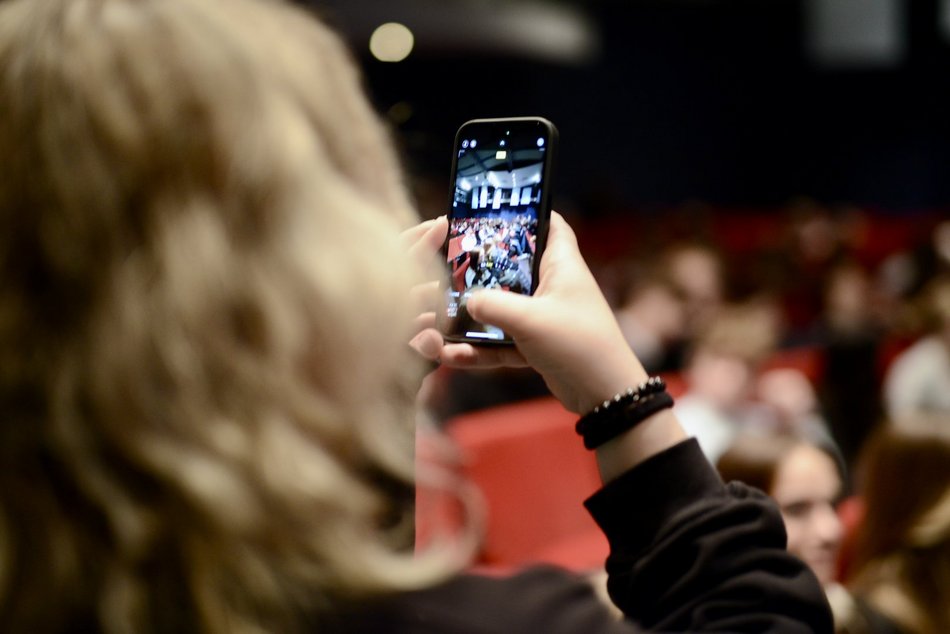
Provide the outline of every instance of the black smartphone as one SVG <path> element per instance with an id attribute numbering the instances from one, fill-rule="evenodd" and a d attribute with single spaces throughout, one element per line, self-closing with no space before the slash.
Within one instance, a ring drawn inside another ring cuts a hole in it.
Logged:
<path id="1" fill-rule="evenodd" d="M 539 116 L 516 118 L 471 120 L 461 126 L 455 138 L 448 213 L 449 229 L 443 252 L 448 271 L 443 304 L 438 316 L 440 330 L 447 341 L 492 345 L 512 344 L 511 338 L 499 328 L 474 321 L 466 310 L 467 299 L 478 289 L 493 288 L 530 295 L 537 287 L 540 260 L 546 243 L 551 210 L 552 180 L 558 137 L 555 125 Z"/>

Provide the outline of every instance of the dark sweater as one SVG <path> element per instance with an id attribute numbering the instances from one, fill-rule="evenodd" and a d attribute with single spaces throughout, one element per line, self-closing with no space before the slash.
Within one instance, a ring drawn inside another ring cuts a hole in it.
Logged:
<path id="1" fill-rule="evenodd" d="M 505 578 L 461 575 L 430 589 L 403 594 L 368 605 L 335 623 L 344 632 L 469 634 L 512 633 L 555 634 L 657 632 L 773 632 L 832 633 L 832 617 L 819 582 L 803 564 L 785 551 L 786 536 L 780 513 L 765 495 L 739 484 L 723 485 L 692 439 L 645 461 L 593 495 L 585 504 L 609 540 L 611 551 L 606 563 L 610 596 L 627 618 L 619 622 L 603 604 L 586 581 L 567 572 L 548 567 L 534 567 Z"/>

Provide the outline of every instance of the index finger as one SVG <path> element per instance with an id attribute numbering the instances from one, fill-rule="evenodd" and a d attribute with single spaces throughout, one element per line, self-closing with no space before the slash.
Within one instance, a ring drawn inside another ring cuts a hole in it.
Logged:
<path id="1" fill-rule="evenodd" d="M 425 221 L 401 233 L 402 240 L 408 245 L 411 256 L 416 257 L 426 257 L 436 252 L 441 248 L 448 230 L 447 218 L 443 216 Z"/>
<path id="2" fill-rule="evenodd" d="M 547 248 L 546 252 L 561 249 L 568 245 L 577 251 L 577 240 L 576 235 L 571 227 L 567 222 L 562 215 L 555 211 L 552 211 L 548 232 Z"/>

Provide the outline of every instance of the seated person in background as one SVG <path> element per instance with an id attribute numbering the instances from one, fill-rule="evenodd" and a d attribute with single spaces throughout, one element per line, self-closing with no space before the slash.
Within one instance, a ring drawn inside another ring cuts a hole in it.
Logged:
<path id="1" fill-rule="evenodd" d="M 472 316 L 510 331 L 518 346 L 480 349 L 444 342 L 414 301 L 436 276 L 426 269 L 449 230 L 444 217 L 399 233 L 417 222 L 385 133 L 362 93 L 353 65 L 337 37 L 300 10 L 272 0 L 8 0 L 0 6 L 0 320 L 0 632 L 537 632 L 743 631 L 828 632 L 831 617 L 814 574 L 785 552 L 782 519 L 768 498 L 739 484 L 723 485 L 669 409 L 648 410 L 632 399 L 590 415 L 604 485 L 586 503 L 612 544 L 606 565 L 610 595 L 627 619 L 617 622 L 583 582 L 555 569 L 533 569 L 505 579 L 465 575 L 465 545 L 412 552 L 415 395 L 427 357 L 454 366 L 531 365 L 566 407 L 581 414 L 648 377 L 626 344 L 562 217 L 554 216 L 536 297 L 486 290 L 469 301 Z M 646 402 L 669 404 L 656 384 Z"/>
<path id="2" fill-rule="evenodd" d="M 885 314 L 897 315 L 901 312 L 895 308 L 888 310 L 883 307 L 866 268 L 858 262 L 846 259 L 831 265 L 825 273 L 822 312 L 813 334 L 817 336 L 821 352 L 821 370 L 820 395 L 822 412 L 847 464 L 853 466 L 860 448 L 882 416 L 879 364 L 881 356 L 882 334 L 887 330 Z"/>
<path id="3" fill-rule="evenodd" d="M 686 339 L 688 343 L 714 319 L 726 303 L 725 276 L 723 261 L 720 254 L 709 245 L 697 242 L 686 242 L 673 245 L 668 248 L 661 258 L 663 268 L 676 290 L 677 296 L 681 301 L 685 312 Z"/>
<path id="4" fill-rule="evenodd" d="M 821 446 L 826 448 L 837 457 L 842 453 L 822 414 L 815 388 L 804 372 L 796 368 L 779 367 L 763 371 L 757 379 L 755 391 L 757 400 L 768 407 L 773 415 L 773 424 L 766 431 L 770 433 L 798 435 L 808 439 Z"/>
<path id="5" fill-rule="evenodd" d="M 746 434 L 738 435 L 729 448 L 719 459 L 715 467 L 725 481 L 736 480 L 762 490 L 775 500 L 781 511 L 788 536 L 788 550 L 809 565 L 829 594 L 841 592 L 835 581 L 837 558 L 844 530 L 834 508 L 843 492 L 843 481 L 840 458 L 831 447 L 802 436 L 789 433 L 779 434 Z"/>
<path id="6" fill-rule="evenodd" d="M 683 375 L 686 385 L 686 393 L 677 401 L 676 412 L 687 432 L 696 437 L 709 460 L 714 464 L 740 431 L 748 429 L 764 429 L 775 425 L 773 411 L 755 400 L 755 386 L 760 364 L 775 347 L 777 324 L 767 305 L 756 303 L 732 305 L 722 308 L 699 334 L 691 349 Z"/>
<path id="7" fill-rule="evenodd" d="M 933 281 L 925 290 L 924 301 L 931 332 L 902 353 L 892 362 L 885 377 L 883 389 L 885 405 L 889 417 L 893 418 L 917 411 L 950 413 L 950 276 L 944 276 Z"/>
<path id="8" fill-rule="evenodd" d="M 864 516 L 857 529 L 847 583 L 855 599 L 839 630 L 853 634 L 943 634 L 950 631 L 950 413 L 918 413 L 906 415 L 878 428 L 863 449 L 858 464 L 858 492 L 863 500 Z"/>
<path id="9" fill-rule="evenodd" d="M 686 333 L 686 318 L 684 302 L 679 296 L 676 288 L 666 275 L 654 267 L 637 267 L 630 265 L 631 273 L 634 277 L 623 291 L 615 315 L 627 342 L 650 372 L 678 370 L 675 352 Z"/>

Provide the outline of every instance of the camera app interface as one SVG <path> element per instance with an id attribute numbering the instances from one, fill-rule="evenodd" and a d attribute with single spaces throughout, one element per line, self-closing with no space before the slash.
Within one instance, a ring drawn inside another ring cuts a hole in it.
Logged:
<path id="1" fill-rule="evenodd" d="M 504 128 L 480 134 L 463 132 L 457 150 L 457 167 L 450 222 L 447 258 L 451 275 L 447 300 L 447 316 L 455 322 L 454 332 L 471 338 L 500 341 L 505 335 L 499 328 L 478 323 L 468 317 L 465 305 L 472 291 L 483 288 L 496 288 L 526 294 L 532 293 L 535 251 L 542 194 L 545 154 L 548 150 L 548 140 L 540 127 L 528 126 L 527 130 Z"/>

